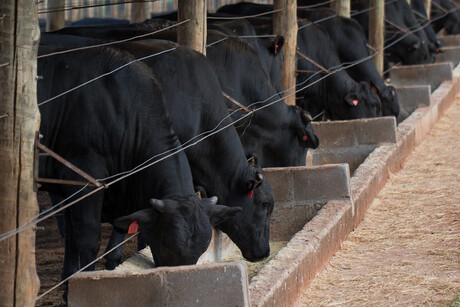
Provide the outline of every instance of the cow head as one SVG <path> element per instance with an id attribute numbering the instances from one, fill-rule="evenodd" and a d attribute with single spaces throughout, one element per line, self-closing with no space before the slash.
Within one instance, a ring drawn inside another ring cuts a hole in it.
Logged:
<path id="1" fill-rule="evenodd" d="M 269 233 L 270 217 L 274 207 L 274 195 L 268 182 L 264 179 L 264 175 L 262 169 L 251 165 L 248 163 L 246 169 L 241 176 L 237 183 L 236 189 L 239 190 L 238 195 L 231 196 L 234 202 L 242 208 L 242 213 L 220 224 L 217 228 L 225 232 L 241 251 L 244 258 L 250 261 L 258 261 L 268 256 L 270 252 L 269 241 Z"/>
<path id="2" fill-rule="evenodd" d="M 327 112 L 328 117 L 333 120 L 344 120 L 364 118 L 369 118 L 381 116 L 381 102 L 378 96 L 371 88 L 367 82 L 360 82 L 359 83 L 355 83 L 351 90 L 343 97 L 344 101 L 334 106 L 329 106 Z"/>
<path id="3" fill-rule="evenodd" d="M 216 205 L 217 198 L 215 197 L 204 199 L 200 199 L 195 195 L 188 196 L 178 196 L 162 200 L 151 199 L 150 202 L 151 207 L 133 213 L 127 216 L 121 217 L 114 221 L 114 225 L 121 233 L 141 231 L 151 249 L 153 257 L 157 266 L 170 266 L 195 264 L 200 256 L 206 251 L 211 240 L 212 232 L 211 226 L 217 226 L 226 220 L 235 216 L 242 210 L 238 207 L 229 207 Z"/>
<path id="4" fill-rule="evenodd" d="M 381 101 L 382 111 L 382 116 L 393 116 L 398 117 L 400 110 L 400 105 L 396 91 L 396 89 L 392 86 L 385 86 L 383 83 L 382 86 L 378 86 L 371 82 L 371 87 L 374 92 L 378 95 Z"/>

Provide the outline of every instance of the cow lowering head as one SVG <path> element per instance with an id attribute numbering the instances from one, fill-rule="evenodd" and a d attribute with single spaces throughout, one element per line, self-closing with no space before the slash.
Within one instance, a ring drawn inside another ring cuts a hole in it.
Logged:
<path id="1" fill-rule="evenodd" d="M 333 106 L 328 106 L 326 110 L 326 116 L 332 120 L 346 120 L 364 118 L 371 118 L 381 116 L 381 102 L 377 94 L 373 91 L 368 83 L 364 82 L 360 82 L 354 84 L 344 97 L 342 102 L 338 102 Z"/>
<path id="2" fill-rule="evenodd" d="M 206 250 L 211 240 L 212 232 L 211 226 L 217 226 L 227 219 L 233 217 L 242 210 L 238 207 L 228 207 L 220 205 L 216 205 L 217 197 L 204 199 L 200 199 L 195 195 L 188 196 L 178 196 L 161 200 L 151 199 L 150 202 L 151 207 L 135 212 L 130 215 L 119 218 L 114 221 L 114 224 L 120 232 L 129 232 L 131 230 L 142 232 L 151 250 L 155 262 L 157 266 L 170 266 L 195 264 L 199 258 Z"/>
<path id="3" fill-rule="evenodd" d="M 239 196 L 234 195 L 233 199 L 236 205 L 240 206 L 243 210 L 241 214 L 223 222 L 217 228 L 225 232 L 241 251 L 244 258 L 250 261 L 258 261 L 268 256 L 270 252 L 269 239 L 269 233 L 270 217 L 274 207 L 274 196 L 268 181 L 264 179 L 262 168 L 254 167 L 248 163 L 246 169 L 236 184 L 239 191 Z"/>
<path id="4" fill-rule="evenodd" d="M 396 90 L 393 86 L 386 86 L 384 85 L 380 86 L 374 85 L 371 81 L 371 87 L 374 92 L 378 95 L 381 101 L 382 111 L 382 116 L 393 116 L 398 117 L 400 110 L 400 105 Z"/>

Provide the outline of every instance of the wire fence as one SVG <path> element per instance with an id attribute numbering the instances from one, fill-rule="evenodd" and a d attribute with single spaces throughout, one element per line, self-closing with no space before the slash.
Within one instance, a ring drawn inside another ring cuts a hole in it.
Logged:
<path id="1" fill-rule="evenodd" d="M 29 220 L 22 226 L 9 232 L 0 235 L 0 242 L 9 238 L 29 228 L 86 198 L 102 189 L 110 186 L 149 167 L 193 146 L 195 146 L 206 139 L 236 124 L 257 112 L 269 107 L 276 103 L 281 102 L 288 96 L 294 95 L 340 71 L 347 69 L 370 59 L 380 52 L 377 50 L 368 56 L 349 63 L 342 63 L 338 66 L 326 68 L 327 74 L 322 70 L 315 72 L 304 81 L 291 88 L 276 94 L 262 101 L 257 101 L 246 107 L 251 111 L 237 119 L 226 124 L 223 123 L 242 108 L 235 110 L 221 120 L 217 126 L 210 130 L 202 133 L 198 135 L 176 148 L 173 148 L 163 153 L 156 155 L 145 161 L 131 170 L 121 173 L 115 174 L 109 177 L 97 179 L 100 181 L 112 180 L 104 186 L 93 190 L 82 195 L 80 194 L 89 186 L 85 186 L 58 204 L 34 217 Z M 399 42 L 407 36 L 424 28 L 430 24 L 429 23 L 400 33 L 402 35 L 385 46 L 386 49 Z M 86 267 L 80 269 L 79 272 L 83 270 L 126 242 L 134 237 L 133 235 L 121 243 L 99 257 Z M 41 298 L 65 282 L 74 275 L 64 280 L 41 295 L 29 305 Z M 160 52 L 132 62 L 110 72 L 113 73 L 137 61 L 140 61 L 148 57 L 160 55 Z M 448 10 L 443 14 L 430 22 L 443 18 L 448 14 L 459 9 L 457 5 L 454 9 Z M 84 86 L 91 82 L 86 82 L 77 87 Z M 175 1 L 163 1 L 167 4 Z M 169 52 L 175 48 L 162 52 L 162 53 Z M 310 81 L 316 77 L 320 77 L 314 81 Z M 46 104 L 52 100 L 41 102 Z M 283 96 L 286 92 L 290 92 L 290 94 Z M 206 46 L 211 47 L 215 43 Z M 71 200 L 78 196 L 77 200 Z M 103 78 L 105 74 L 98 77 Z M 229 0 L 224 2 L 228 4 Z M 67 94 L 63 93 L 60 96 Z"/>
<path id="2" fill-rule="evenodd" d="M 139 0 L 125 1 L 103 0 L 65 0 L 64 6 L 58 7 L 54 6 L 46 1 L 39 3 L 38 12 L 40 18 L 46 18 L 46 14 L 49 13 L 61 11 L 65 11 L 65 20 L 71 22 L 86 18 L 100 17 L 101 18 L 112 18 L 129 20 L 131 15 L 132 7 L 134 3 L 144 3 L 147 10 L 151 13 L 162 13 L 177 10 L 178 4 L 178 0 Z M 207 0 L 207 10 L 210 12 L 214 12 L 220 7 L 226 4 L 231 4 L 239 2 L 241 0 Z M 253 0 L 252 3 L 267 4 L 273 4 L 273 0 Z"/>

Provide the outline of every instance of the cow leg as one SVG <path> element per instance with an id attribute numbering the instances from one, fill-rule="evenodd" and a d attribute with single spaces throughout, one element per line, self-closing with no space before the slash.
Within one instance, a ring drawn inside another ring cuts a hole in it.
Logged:
<path id="1" fill-rule="evenodd" d="M 64 227 L 65 241 L 65 249 L 63 269 L 62 268 L 61 276 L 62 280 L 63 280 L 75 273 L 78 269 L 78 251 L 75 246 L 74 239 L 73 241 L 74 236 L 68 210 L 65 210 L 63 220 L 64 218 L 64 224 L 63 222 Z"/>
<path id="2" fill-rule="evenodd" d="M 116 268 L 121 262 L 122 252 L 122 246 L 120 246 L 104 257 L 107 261 L 105 267 L 108 270 L 112 270 Z M 124 239 L 125 235 L 121 233 L 114 229 L 112 229 L 112 231 L 111 236 L 105 251 L 106 252 L 115 246 L 121 243 Z"/>
<path id="3" fill-rule="evenodd" d="M 62 236 L 60 237 L 65 237 L 65 218 L 63 213 L 61 212 L 57 214 L 56 215 L 56 219 L 60 235 Z M 56 194 L 48 192 L 52 205 L 53 206 L 54 206 L 59 203 L 62 202 L 63 198 L 60 196 Z M 60 209 L 58 208 L 57 208 L 53 210 Z"/>
<path id="4" fill-rule="evenodd" d="M 71 208 L 71 222 L 73 226 L 73 237 L 75 245 L 78 251 L 80 263 L 80 269 L 87 265 L 96 259 L 100 244 L 101 220 L 101 213 L 103 196 L 103 192 L 99 192 L 94 195 L 90 196 L 87 200 L 80 203 Z M 95 269 L 95 264 L 92 264 L 84 270 L 91 271 Z"/>

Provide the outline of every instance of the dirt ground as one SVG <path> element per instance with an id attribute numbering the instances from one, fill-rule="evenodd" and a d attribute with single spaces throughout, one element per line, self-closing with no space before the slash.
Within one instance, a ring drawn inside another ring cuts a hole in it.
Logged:
<path id="1" fill-rule="evenodd" d="M 426 138 L 408 158 L 402 170 L 392 176 L 372 204 L 361 223 L 343 244 L 342 248 L 331 260 L 324 270 L 319 273 L 300 300 L 300 306 L 460 306 L 460 126 L 458 122 L 460 115 L 460 99 L 457 100 Z"/>
<path id="2" fill-rule="evenodd" d="M 36 263 L 37 273 L 39 276 L 41 285 L 39 295 L 46 291 L 61 281 L 60 277 L 64 254 L 64 239 L 60 236 L 55 218 L 49 218 L 38 225 L 36 241 Z M 66 306 L 62 296 L 65 289 L 61 286 L 48 294 L 38 301 L 36 306 Z M 101 235 L 101 250 L 99 254 L 103 252 L 110 236 L 111 230 L 111 226 L 104 223 Z M 123 258 L 125 259 L 136 252 L 136 240 L 131 240 L 126 243 L 123 249 Z M 48 208 L 51 206 L 47 193 L 43 192 L 38 192 L 38 198 L 39 206 L 41 210 Z M 103 259 L 96 264 L 96 269 L 104 269 Z"/>

